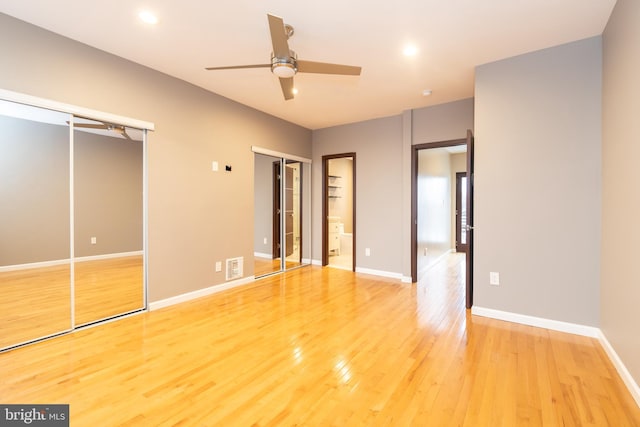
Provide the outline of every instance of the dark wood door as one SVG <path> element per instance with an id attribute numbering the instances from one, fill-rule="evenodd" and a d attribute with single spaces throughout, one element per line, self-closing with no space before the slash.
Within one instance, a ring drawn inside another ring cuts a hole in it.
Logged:
<path id="1" fill-rule="evenodd" d="M 472 131 L 468 129 L 466 138 L 467 150 L 467 210 L 466 239 L 467 243 L 466 264 L 466 308 L 471 308 L 473 304 L 473 239 L 474 235 L 473 230 L 473 201 L 474 179 L 474 139 Z"/>

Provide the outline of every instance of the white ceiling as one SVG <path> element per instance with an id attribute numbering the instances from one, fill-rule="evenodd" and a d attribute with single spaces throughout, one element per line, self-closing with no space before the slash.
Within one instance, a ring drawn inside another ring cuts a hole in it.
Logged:
<path id="1" fill-rule="evenodd" d="M 601 34 L 616 0 L 327 0 L 310 2 L 289 0 L 113 0 L 100 2 L 84 0 L 0 0 L 0 11 L 63 35 L 171 75 L 260 110 L 311 129 L 399 114 L 404 110 L 438 104 L 474 96 L 474 66 L 524 53 Z M 294 100 L 284 101 L 277 78 L 267 68 L 217 71 L 205 71 L 204 67 L 269 63 L 271 48 L 266 13 L 277 14 L 296 29 L 289 43 L 300 59 L 363 66 L 360 77 L 296 74 L 295 85 L 299 92 Z M 143 23 L 136 16 L 144 7 L 158 14 L 159 23 L 153 27 Z M 407 43 L 414 43 L 418 49 L 416 57 L 405 57 L 401 51 Z M 426 88 L 434 91 L 428 98 L 421 95 Z"/>

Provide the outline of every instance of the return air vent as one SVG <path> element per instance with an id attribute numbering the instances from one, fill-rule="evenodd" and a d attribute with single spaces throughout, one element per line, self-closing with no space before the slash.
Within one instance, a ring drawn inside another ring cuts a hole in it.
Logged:
<path id="1" fill-rule="evenodd" d="M 236 258 L 226 259 L 226 280 L 232 280 L 240 278 L 243 276 L 243 257 L 238 257 Z"/>

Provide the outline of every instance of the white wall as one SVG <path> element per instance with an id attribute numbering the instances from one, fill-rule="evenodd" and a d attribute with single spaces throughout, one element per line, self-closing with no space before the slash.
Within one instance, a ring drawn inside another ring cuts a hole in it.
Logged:
<path id="1" fill-rule="evenodd" d="M 599 308 L 601 176 L 601 37 L 596 37 L 480 66 L 476 68 L 475 127 L 475 234 L 474 305 L 487 308 L 591 326 L 599 325 Z M 501 286 L 489 286 L 489 272 L 500 272 Z"/>
<path id="2" fill-rule="evenodd" d="M 640 156 L 640 140 L 637 127 L 640 116 L 640 3 L 636 0 L 618 0 L 603 36 L 603 153 L 602 230 L 601 329 L 635 380 L 636 384 L 640 384 L 640 339 L 638 333 L 638 305 L 640 301 L 640 271 L 637 267 L 638 261 L 638 241 L 640 237 L 640 229 L 635 226 L 635 220 L 640 214 L 640 193 L 637 189 L 638 177 L 638 160 Z"/>
<path id="3" fill-rule="evenodd" d="M 467 157 L 466 153 L 458 153 L 456 154 L 451 154 L 450 158 L 451 178 L 451 198 L 452 202 L 451 222 L 452 220 L 451 235 L 452 249 L 455 250 L 456 238 L 456 217 L 455 213 L 456 207 L 456 173 L 461 172 L 466 172 L 467 164 Z"/>
<path id="4" fill-rule="evenodd" d="M 451 249 L 452 210 L 451 195 L 451 170 L 450 153 L 442 148 L 420 150 L 418 154 L 417 201 L 417 243 L 418 247 L 417 254 L 419 262 L 418 267 L 419 271 L 429 267 L 441 256 Z"/>

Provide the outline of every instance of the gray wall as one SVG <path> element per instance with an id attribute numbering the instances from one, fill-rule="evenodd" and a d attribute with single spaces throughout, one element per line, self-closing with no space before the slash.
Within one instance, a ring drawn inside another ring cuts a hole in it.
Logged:
<path id="1" fill-rule="evenodd" d="M 74 203 L 75 207 L 74 220 L 75 256 L 79 257 L 139 251 L 143 251 L 143 145 L 141 141 L 130 141 L 125 139 L 100 135 L 79 131 L 74 131 Z M 96 237 L 96 244 L 91 244 L 91 237 Z"/>
<path id="2" fill-rule="evenodd" d="M 322 218 L 322 155 L 356 152 L 355 170 L 356 178 L 355 198 L 356 202 L 356 222 L 355 226 L 356 240 L 356 267 L 399 274 L 402 270 L 402 237 L 401 233 L 403 220 L 401 208 L 402 194 L 397 190 L 402 188 L 402 116 L 384 118 L 313 131 L 313 171 L 312 176 L 313 218 Z M 322 241 L 321 236 L 322 220 L 315 220 L 312 229 L 313 259 L 317 261 L 321 260 Z M 365 248 L 370 248 L 371 256 L 365 256 Z"/>
<path id="3" fill-rule="evenodd" d="M 601 188 L 601 37 L 596 37 L 480 66 L 476 70 L 475 122 L 476 126 L 475 175 L 475 234 L 474 305 L 487 308 L 592 326 L 599 325 L 599 305 Z M 501 286 L 489 286 L 489 272 L 500 272 Z"/>
<path id="4" fill-rule="evenodd" d="M 69 127 L 0 116 L 0 199 L 4 202 L 0 213 L 0 266 L 68 259 L 70 254 L 69 233 Z M 74 212 L 75 257 L 138 251 L 143 250 L 142 219 L 142 143 L 83 132 L 74 132 Z M 91 237 L 97 237 L 97 244 L 91 245 Z"/>
<path id="5" fill-rule="evenodd" d="M 6 89 L 156 123 L 156 130 L 149 137 L 149 298 L 151 302 L 225 282 L 223 272 L 215 273 L 215 262 L 242 255 L 245 260 L 245 277 L 253 273 L 252 259 L 254 250 L 253 210 L 253 145 L 309 158 L 311 154 L 311 131 L 273 117 L 158 72 L 57 35 L 7 16 L 0 14 L 0 53 L 8 67 L 0 67 L 0 87 Z M 212 160 L 233 166 L 233 172 L 211 172 Z"/>
<path id="6" fill-rule="evenodd" d="M 70 255 L 69 184 L 69 129 L 65 127 L 2 116 L 0 118 L 0 266 L 23 264 L 68 259 Z"/>
<path id="7" fill-rule="evenodd" d="M 446 141 L 466 138 L 466 130 L 474 130 L 474 98 L 469 98 L 461 100 L 429 107 L 413 110 L 412 131 L 413 140 L 412 144 L 420 144 L 424 143 Z"/>
<path id="8" fill-rule="evenodd" d="M 254 252 L 262 254 L 272 256 L 273 248 L 273 163 L 280 160 L 277 158 L 255 153 L 254 162 L 254 224 Z M 267 244 L 264 243 L 264 238 L 267 238 Z"/>
<path id="9" fill-rule="evenodd" d="M 633 0 L 618 0 L 603 36 L 603 134 L 602 249 L 601 302 L 601 329 L 635 380 L 636 384 L 640 384 L 640 340 L 638 336 L 638 303 L 640 299 L 640 273 L 637 268 L 639 230 L 633 222 L 640 214 L 640 193 L 637 189 L 638 158 L 640 158 L 640 143 L 637 133 L 637 125 L 640 114 L 640 51 L 637 46 L 640 36 L 640 2 Z"/>

